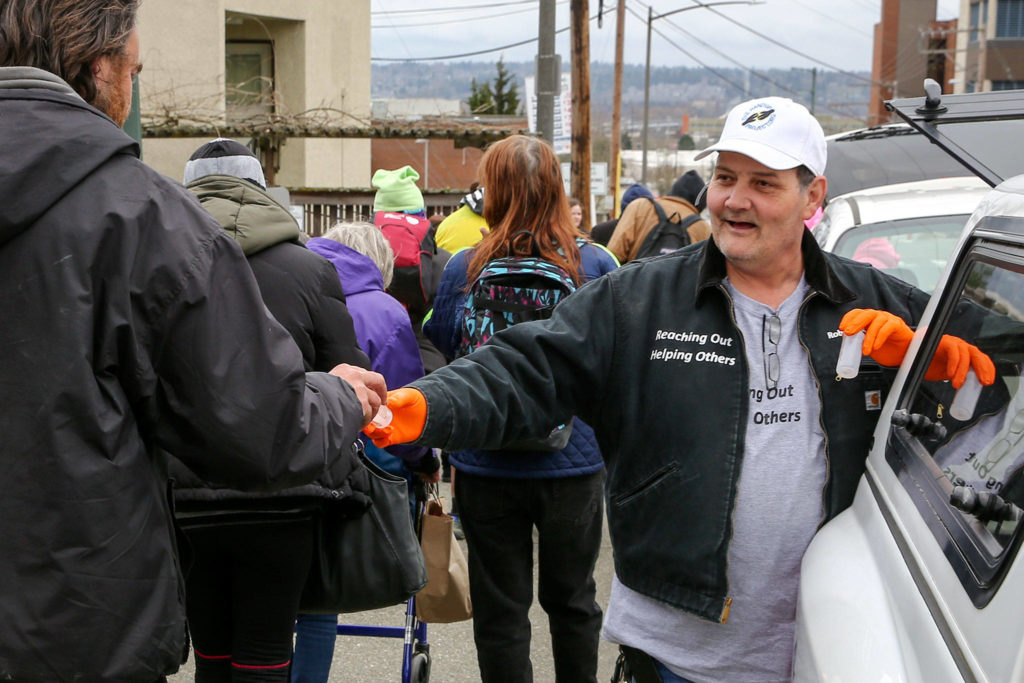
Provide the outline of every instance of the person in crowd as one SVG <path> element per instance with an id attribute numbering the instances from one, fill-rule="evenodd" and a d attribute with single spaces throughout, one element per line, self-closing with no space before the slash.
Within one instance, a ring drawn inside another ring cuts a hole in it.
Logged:
<path id="1" fill-rule="evenodd" d="M 582 202 L 574 197 L 569 197 L 568 201 L 570 209 L 570 217 L 574 227 L 581 232 L 587 233 L 587 230 L 582 226 L 583 212 Z"/>
<path id="2" fill-rule="evenodd" d="M 555 308 L 552 319 L 509 327 L 469 356 L 388 395 L 393 423 L 367 432 L 380 445 L 409 442 L 453 449 L 492 448 L 557 425 L 573 414 L 593 425 L 607 468 L 607 511 L 616 569 L 603 629 L 604 638 L 622 645 L 632 671 L 653 670 L 662 681 L 790 681 L 800 557 L 818 527 L 851 504 L 878 414 L 865 404 L 865 393 L 888 390 L 894 372 L 861 373 L 855 380 L 836 380 L 840 320 L 857 310 L 844 332 L 867 326 L 864 349 L 888 365 L 900 363 L 911 337 L 879 333 L 888 316 L 916 323 L 928 295 L 871 267 L 822 252 L 803 224 L 825 197 L 826 146 L 820 125 L 804 107 L 785 98 L 767 97 L 741 103 L 730 111 L 718 142 L 697 156 L 719 153 L 707 196 L 713 237 L 669 254 L 626 265 L 579 289 Z M 947 362 L 966 353 L 981 378 L 983 353 L 952 336 L 935 354 L 939 377 L 962 383 L 968 366 Z"/>
<path id="3" fill-rule="evenodd" d="M 436 238 L 437 246 L 451 253 L 473 246 L 482 239 L 488 228 L 487 224 L 483 217 L 483 189 L 474 183 L 469 193 L 464 196 L 458 208 L 451 214 L 437 227 Z"/>
<path id="4" fill-rule="evenodd" d="M 444 358 L 422 333 L 422 323 L 431 308 L 441 273 L 450 256 L 449 252 L 436 246 L 436 231 L 432 221 L 425 220 L 425 201 L 415 182 L 420 176 L 410 166 L 395 170 L 377 169 L 372 181 L 377 190 L 374 201 L 374 224 L 386 231 L 384 236 L 393 239 L 384 223 L 394 222 L 394 213 L 403 214 L 400 222 L 404 230 L 412 229 L 415 234 L 421 235 L 419 248 L 415 253 L 395 254 L 396 258 L 411 259 L 415 257 L 416 265 L 404 265 L 396 270 L 387 291 L 405 306 L 420 348 L 421 361 L 427 373 L 445 364 Z M 395 243 L 396 251 L 406 244 L 403 240 Z"/>
<path id="5" fill-rule="evenodd" d="M 434 236 L 436 241 L 436 233 L 438 228 L 447 216 L 439 210 L 438 210 L 429 216 L 429 220 L 431 225 L 431 231 Z"/>
<path id="6" fill-rule="evenodd" d="M 250 268 L 238 246 L 181 186 L 154 172 L 139 160 L 139 145 L 120 129 L 130 110 L 133 75 L 140 71 L 136 0 L 19 0 L 0 4 L 0 191 L 0 266 L 4 274 L 0 341 L 6 357 L 0 372 L 0 471 L 0 678 L 21 681 L 157 681 L 178 670 L 186 645 L 183 581 L 175 543 L 165 453 L 172 453 L 202 476 L 236 488 L 270 491 L 307 483 L 335 464 L 347 466 L 349 446 L 385 397 L 382 377 L 346 364 L 325 373 L 304 371 L 301 353 L 285 329 L 267 312 Z"/>
<path id="7" fill-rule="evenodd" d="M 608 248 L 623 263 L 633 260 L 647 235 L 659 222 L 658 215 L 650 200 L 633 201 L 624 210 L 608 244 Z M 691 169 L 676 180 L 668 194 L 655 200 L 661 207 L 669 219 L 682 220 L 700 213 L 696 205 L 705 184 L 698 174 Z M 691 243 L 707 239 L 711 233 L 710 226 L 701 218 L 686 227 Z"/>
<path id="8" fill-rule="evenodd" d="M 867 263 L 881 270 L 893 269 L 899 266 L 901 257 L 890 240 L 884 237 L 871 237 L 861 242 L 855 249 L 850 259 L 855 261 Z"/>
<path id="9" fill-rule="evenodd" d="M 394 252 L 379 229 L 368 223 L 339 223 L 322 236 L 309 239 L 307 248 L 332 262 L 341 282 L 359 343 L 369 356 L 372 369 L 382 375 L 389 386 L 400 386 L 424 375 L 418 344 L 405 308 L 385 291 L 391 280 L 394 269 Z M 295 648 L 291 676 L 292 683 L 326 683 L 329 677 L 334 651 L 337 621 L 336 615 L 301 615 L 297 618 Z M 431 481 L 437 480 L 439 463 L 430 449 L 413 446 L 392 446 L 387 453 L 367 443 L 367 455 L 387 471 L 404 476 L 402 462 Z"/>
<path id="10" fill-rule="evenodd" d="M 426 210 L 421 191 L 416 185 L 416 181 L 420 178 L 418 171 L 407 165 L 395 170 L 383 169 L 376 170 L 371 180 L 371 184 L 376 190 L 373 207 L 374 213 L 381 212 L 401 212 L 426 220 Z"/>
<path id="11" fill-rule="evenodd" d="M 628 205 L 636 199 L 643 197 L 649 197 L 653 199 L 653 195 L 646 187 L 639 183 L 635 183 L 625 190 L 621 198 L 620 205 L 619 218 L 613 218 L 607 221 L 595 225 L 591 231 L 591 238 L 600 245 L 607 246 L 622 214 Z"/>
<path id="12" fill-rule="evenodd" d="M 313 483 L 269 494 L 245 492 L 211 484 L 172 456 L 171 467 L 177 516 L 193 560 L 186 576 L 186 609 L 195 660 L 197 681 L 287 681 L 292 651 L 292 634 L 299 601 L 312 560 L 315 510 L 326 501 L 336 502 L 353 491 L 347 480 L 353 463 L 332 467 Z M 342 362 L 371 366 L 360 347 L 336 272 L 329 262 L 299 244 L 299 227 L 294 217 L 266 193 L 263 169 L 250 149 L 232 140 L 218 138 L 197 148 L 184 168 L 184 183 L 242 249 L 255 276 L 264 304 L 298 344 L 306 371 L 322 371 Z"/>
<path id="13" fill-rule="evenodd" d="M 447 449 L 456 475 L 453 482 L 469 553 L 470 591 L 474 609 L 473 628 L 481 676 L 484 681 L 518 681 L 530 679 L 530 626 L 528 612 L 533 600 L 533 528 L 538 532 L 539 600 L 549 619 L 557 680 L 595 681 L 601 612 L 596 602 L 593 572 L 601 541 L 603 463 L 591 427 L 575 419 L 567 447 L 557 451 L 500 451 L 461 448 Z M 474 248 L 456 253 L 445 269 L 431 318 L 425 323 L 425 332 L 449 359 L 458 353 L 468 288 L 489 261 L 504 256 L 515 234 L 528 230 L 543 259 L 562 266 L 579 282 L 595 279 L 617 267 L 610 255 L 584 240 L 571 222 L 557 158 L 548 144 L 532 137 L 514 136 L 490 146 L 480 164 L 481 179 L 488 192 L 483 216 L 492 229 Z"/>

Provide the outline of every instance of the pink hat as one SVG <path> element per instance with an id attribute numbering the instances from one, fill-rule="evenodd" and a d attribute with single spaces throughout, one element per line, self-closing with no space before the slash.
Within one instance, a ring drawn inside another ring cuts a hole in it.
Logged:
<path id="1" fill-rule="evenodd" d="M 898 266 L 901 258 L 894 247 L 888 239 L 881 237 L 873 237 L 860 243 L 852 256 L 852 260 L 868 263 L 879 269 L 892 268 Z"/>

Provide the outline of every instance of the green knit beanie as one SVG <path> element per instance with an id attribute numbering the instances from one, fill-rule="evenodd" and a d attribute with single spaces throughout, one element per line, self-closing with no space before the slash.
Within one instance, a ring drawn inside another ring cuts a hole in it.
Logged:
<path id="1" fill-rule="evenodd" d="M 424 210 L 425 205 L 421 192 L 415 183 L 420 177 L 417 171 L 408 165 L 396 170 L 377 169 L 372 178 L 372 184 L 377 190 L 374 201 L 374 211 L 397 212 L 415 212 Z"/>

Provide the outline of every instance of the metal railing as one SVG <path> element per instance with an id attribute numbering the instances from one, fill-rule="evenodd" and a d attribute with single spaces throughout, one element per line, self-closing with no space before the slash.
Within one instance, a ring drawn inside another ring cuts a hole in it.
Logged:
<path id="1" fill-rule="evenodd" d="M 374 192 L 365 190 L 345 191 L 319 190 L 292 190 L 290 198 L 292 206 L 302 207 L 302 226 L 308 236 L 320 236 L 338 222 L 361 221 L 372 222 Z M 440 212 L 447 215 L 456 209 L 465 192 L 461 191 L 439 193 L 424 193 L 427 216 Z"/>

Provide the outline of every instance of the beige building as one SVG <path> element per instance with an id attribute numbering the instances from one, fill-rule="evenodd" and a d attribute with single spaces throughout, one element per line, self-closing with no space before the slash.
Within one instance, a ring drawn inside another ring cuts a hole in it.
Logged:
<path id="1" fill-rule="evenodd" d="M 960 0 L 958 44 L 966 44 L 956 52 L 956 93 L 1024 88 L 1024 0 Z"/>
<path id="2" fill-rule="evenodd" d="M 147 0 L 140 5 L 139 22 L 144 69 L 139 78 L 143 124 L 254 122 L 273 116 L 297 121 L 352 125 L 368 122 L 370 115 L 370 0 Z M 290 138 L 280 147 L 276 184 L 292 188 L 339 188 L 368 187 L 370 178 L 370 140 Z M 144 138 L 143 160 L 166 175 L 179 179 L 188 156 L 207 138 Z"/>

